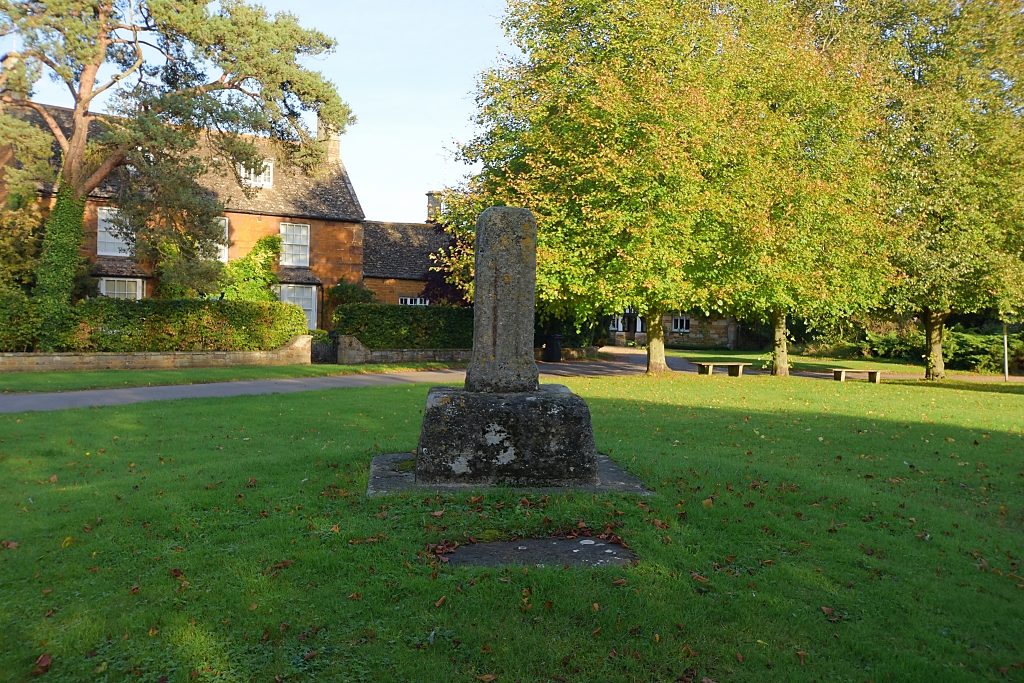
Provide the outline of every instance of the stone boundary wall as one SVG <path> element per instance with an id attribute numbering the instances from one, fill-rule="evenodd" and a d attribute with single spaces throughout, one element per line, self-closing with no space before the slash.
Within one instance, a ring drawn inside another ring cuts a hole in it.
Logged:
<path id="1" fill-rule="evenodd" d="M 311 335 L 298 335 L 293 337 L 282 347 L 268 351 L 227 351 L 100 353 L 0 353 L 0 372 L 99 370 L 147 370 L 243 366 L 247 365 L 264 366 L 307 365 L 311 364 Z"/>
<path id="2" fill-rule="evenodd" d="M 347 364 L 425 362 L 440 362 L 469 363 L 472 353 L 472 349 L 385 349 L 371 350 L 361 343 L 356 337 L 348 335 L 339 335 L 338 340 L 338 364 Z M 583 349 L 562 348 L 562 361 L 578 360 L 597 357 L 598 347 L 587 347 Z M 535 360 L 541 360 L 542 349 L 534 349 Z"/>
<path id="3" fill-rule="evenodd" d="M 446 362 L 469 363 L 472 353 L 472 349 L 381 349 L 371 350 L 361 343 L 356 337 L 347 335 L 338 335 L 338 364 L 355 364 L 378 363 L 384 364 L 414 362 Z"/>
<path id="4" fill-rule="evenodd" d="M 600 347 L 594 346 L 580 348 L 561 348 L 561 361 L 571 361 L 596 358 Z M 534 348 L 534 356 L 536 361 L 542 361 L 543 348 Z"/>

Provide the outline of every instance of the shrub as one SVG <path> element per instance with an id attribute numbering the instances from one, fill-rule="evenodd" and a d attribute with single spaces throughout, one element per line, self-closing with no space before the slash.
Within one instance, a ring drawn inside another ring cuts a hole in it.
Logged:
<path id="1" fill-rule="evenodd" d="M 326 296 L 333 303 L 337 305 L 341 305 L 357 303 L 374 303 L 375 299 L 375 295 L 373 291 L 363 286 L 349 283 L 343 281 L 326 290 Z"/>
<path id="2" fill-rule="evenodd" d="M 278 235 L 270 235 L 259 239 L 247 255 L 229 262 L 223 269 L 224 289 L 224 298 L 231 300 L 274 302 L 277 298 L 272 289 L 278 282 L 273 266 L 281 254 L 282 238 Z"/>
<path id="3" fill-rule="evenodd" d="M 140 301 L 106 298 L 102 297 L 79 303 L 73 310 L 74 326 L 61 345 L 61 350 L 99 352 L 180 351 L 217 350 L 222 351 L 270 350 L 281 347 L 293 336 L 308 333 L 305 315 L 299 306 L 277 302 L 176 300 L 144 299 Z"/>
<path id="4" fill-rule="evenodd" d="M 37 302 L 19 291 L 9 291 L 0 296 L 0 351 L 7 352 L 17 352 L 30 351 L 37 346 L 42 316 Z"/>
<path id="5" fill-rule="evenodd" d="M 368 348 L 385 349 L 471 348 L 473 340 L 473 308 L 407 306 L 357 303 L 338 306 L 334 314 L 335 329 L 339 334 L 354 336 Z"/>

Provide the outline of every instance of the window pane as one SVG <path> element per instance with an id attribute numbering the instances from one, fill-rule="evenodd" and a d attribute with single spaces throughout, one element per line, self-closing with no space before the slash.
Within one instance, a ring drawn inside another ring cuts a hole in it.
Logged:
<path id="1" fill-rule="evenodd" d="M 101 291 L 104 296 L 115 298 L 136 300 L 140 298 L 140 281 L 136 280 L 114 279 L 103 279 L 101 282 Z"/>
<path id="2" fill-rule="evenodd" d="M 316 288 L 312 286 L 298 285 L 280 285 L 280 298 L 282 302 L 293 303 L 300 306 L 306 314 L 308 327 L 310 329 L 316 329 Z"/>
<path id="3" fill-rule="evenodd" d="M 222 262 L 227 263 L 228 261 L 228 248 L 227 244 L 228 238 L 228 228 L 229 226 L 227 217 L 219 217 L 218 220 L 222 227 L 222 235 L 224 240 L 224 244 L 219 246 L 217 259 Z"/>
<path id="4" fill-rule="evenodd" d="M 97 255 L 103 255 L 126 256 L 131 254 L 131 250 L 125 241 L 110 232 L 112 219 L 117 214 L 116 210 L 101 206 L 97 211 Z"/>
<path id="5" fill-rule="evenodd" d="M 282 265 L 291 266 L 309 266 L 309 224 L 302 224 L 281 223 L 281 233 L 283 245 L 282 254 Z"/>

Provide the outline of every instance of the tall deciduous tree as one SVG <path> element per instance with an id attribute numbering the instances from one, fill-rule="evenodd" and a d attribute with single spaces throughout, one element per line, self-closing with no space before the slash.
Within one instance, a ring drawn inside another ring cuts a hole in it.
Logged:
<path id="1" fill-rule="evenodd" d="M 27 108 L 40 118 L 61 151 L 55 202 L 48 216 L 34 294 L 47 310 L 48 329 L 43 331 L 43 347 L 52 342 L 71 291 L 73 272 L 81 242 L 85 198 L 118 169 L 127 167 L 125 204 L 143 196 L 153 200 L 153 190 L 171 181 L 179 191 L 163 195 L 166 235 L 190 233 L 190 239 L 176 241 L 175 247 L 205 254 L 220 239 L 212 223 L 213 212 L 194 181 L 209 164 L 220 164 L 223 172 L 234 173 L 241 183 L 239 167 L 261 170 L 264 156 L 246 135 L 266 136 L 280 142 L 279 153 L 309 168 L 319 163 L 325 151 L 300 118 L 304 112 L 315 112 L 328 128 L 340 132 L 354 119 L 331 83 L 298 62 L 302 58 L 326 54 L 335 43 L 321 32 L 301 28 L 292 14 L 269 16 L 263 8 L 232 0 L 213 4 L 199 0 L 0 0 L 0 35 L 16 35 L 21 46 L 16 60 L 8 60 L 8 74 L 0 98 L 3 108 Z M 66 86 L 74 101 L 69 121 L 62 125 L 47 108 L 31 101 L 31 85 L 45 73 Z M 107 97 L 113 117 L 98 116 L 97 103 Z M 198 154 L 199 144 L 208 145 L 214 154 Z M 121 226 L 136 236 L 141 225 Z M 160 232 L 161 225 L 150 222 L 145 227 Z"/>
<path id="2" fill-rule="evenodd" d="M 703 308 L 768 319 L 774 341 L 772 375 L 789 375 L 787 316 L 797 314 L 810 322 L 846 317 L 878 303 L 888 279 L 887 230 L 880 208 L 877 149 L 870 139 L 880 123 L 879 82 L 863 43 L 821 41 L 820 15 L 792 4 L 755 1 L 726 5 L 721 16 L 731 27 L 708 67 L 707 103 L 701 108 L 705 124 L 693 149 L 702 169 L 703 195 L 696 232 L 700 239 L 693 275 L 705 297 Z"/>
<path id="3" fill-rule="evenodd" d="M 665 311 L 699 305 L 709 311 L 771 313 L 784 322 L 787 310 L 807 314 L 854 307 L 863 301 L 861 266 L 878 270 L 860 251 L 867 241 L 858 238 L 878 226 L 868 206 L 866 219 L 854 209 L 874 196 L 861 142 L 870 117 L 856 97 L 869 87 L 857 54 L 833 52 L 817 42 L 805 19 L 788 5 L 759 2 L 721 4 L 712 2 L 559 0 L 512 2 L 504 26 L 523 56 L 483 75 L 478 94 L 480 135 L 461 149 L 467 161 L 481 164 L 481 171 L 446 196 L 446 222 L 471 239 L 471 217 L 488 204 L 526 205 L 538 215 L 538 300 L 544 310 L 570 309 L 578 320 L 631 307 L 648 318 L 648 372 L 665 370 L 661 317 Z M 456 251 L 448 264 L 452 279 L 469 279 L 469 251 Z M 783 331 L 779 370 L 787 372 Z"/>
<path id="4" fill-rule="evenodd" d="M 842 19 L 855 31 L 868 35 L 888 71 L 890 82 L 887 125 L 881 138 L 887 165 L 888 209 L 904 237 L 892 260 L 902 275 L 893 291 L 895 308 L 916 313 L 926 331 L 928 379 L 940 379 L 945 375 L 942 351 L 944 323 L 951 312 L 966 313 L 995 308 L 1009 315 L 1020 311 L 1024 299 L 1024 138 L 1024 10 L 1016 0 L 902 0 L 898 2 L 851 2 Z"/>

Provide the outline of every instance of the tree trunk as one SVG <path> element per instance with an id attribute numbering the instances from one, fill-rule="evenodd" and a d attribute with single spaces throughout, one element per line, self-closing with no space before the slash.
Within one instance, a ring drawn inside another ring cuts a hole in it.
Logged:
<path id="1" fill-rule="evenodd" d="M 926 380 L 940 380 L 945 378 L 943 351 L 944 323 L 951 312 L 936 312 L 926 308 L 922 312 L 922 317 L 925 325 L 926 345 Z"/>
<path id="2" fill-rule="evenodd" d="M 39 348 L 43 351 L 52 351 L 69 322 L 72 293 L 76 271 L 81 258 L 79 252 L 82 243 L 85 200 L 66 187 L 58 191 L 56 201 L 46 222 L 41 256 L 33 296 L 39 307 L 42 321 L 39 339 Z"/>
<path id="3" fill-rule="evenodd" d="M 786 311 L 778 309 L 772 311 L 770 317 L 773 334 L 773 362 L 771 374 L 777 376 L 789 376 L 788 348 L 787 343 Z"/>
<path id="4" fill-rule="evenodd" d="M 672 371 L 666 364 L 665 356 L 663 314 L 661 310 L 657 310 L 649 312 L 646 318 L 647 326 L 647 353 L 648 357 L 647 368 L 647 374 L 653 375 Z"/>

